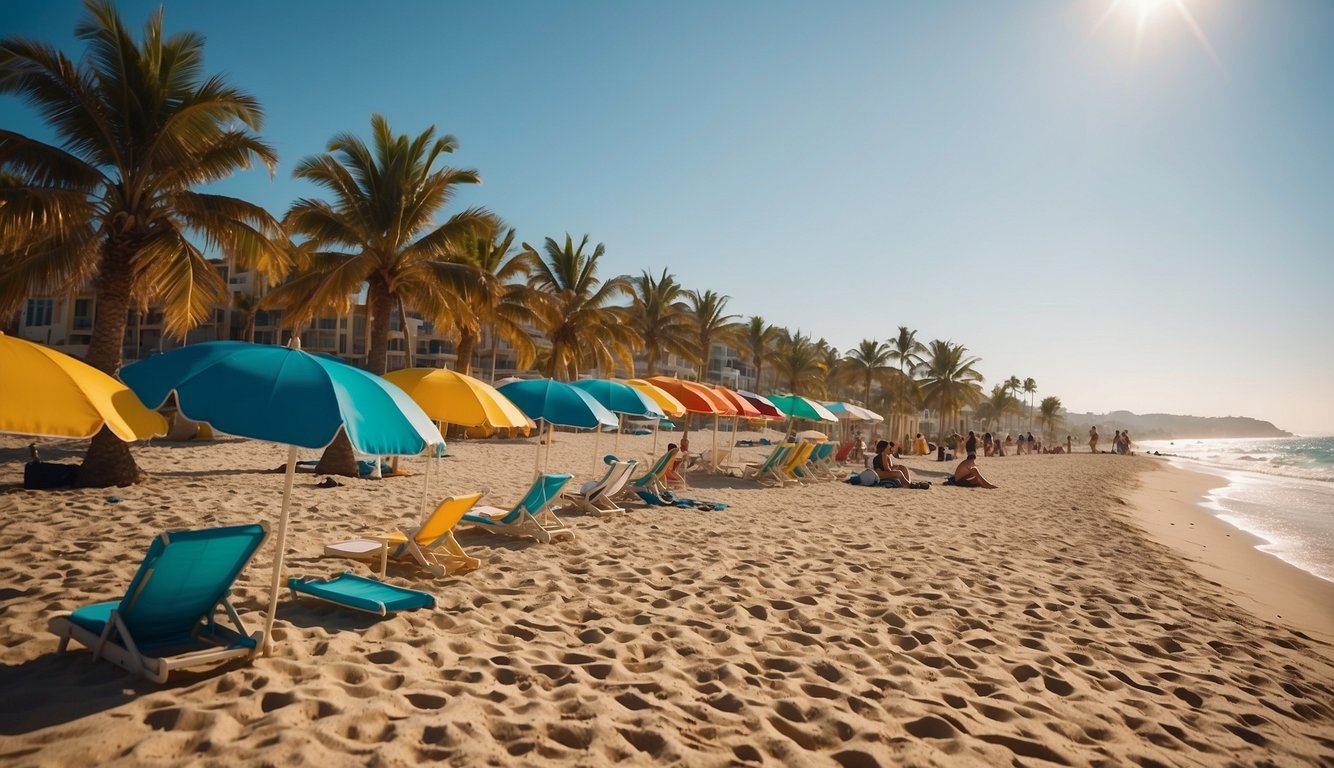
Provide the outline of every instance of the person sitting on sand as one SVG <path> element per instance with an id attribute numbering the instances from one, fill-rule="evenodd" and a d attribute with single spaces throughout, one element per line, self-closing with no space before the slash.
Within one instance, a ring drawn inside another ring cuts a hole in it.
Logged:
<path id="1" fill-rule="evenodd" d="M 892 459 L 892 449 L 895 445 L 888 441 L 882 440 L 877 443 L 875 456 L 872 463 L 872 468 L 879 480 L 894 479 L 904 488 L 911 482 L 910 475 L 906 467 L 900 464 L 895 466 Z"/>
<path id="2" fill-rule="evenodd" d="M 993 489 L 998 487 L 985 479 L 976 467 L 976 454 L 970 452 L 967 456 L 956 468 L 954 475 L 955 484 L 964 487 L 975 487 Z"/>

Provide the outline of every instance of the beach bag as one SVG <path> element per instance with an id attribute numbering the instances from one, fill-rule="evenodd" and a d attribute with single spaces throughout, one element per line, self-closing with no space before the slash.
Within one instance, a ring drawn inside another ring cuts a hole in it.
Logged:
<path id="1" fill-rule="evenodd" d="M 77 476 L 79 465 L 54 463 L 37 461 L 29 461 L 24 465 L 24 489 L 45 489 L 66 488 L 74 485 Z"/>
<path id="2" fill-rule="evenodd" d="M 873 486 L 877 485 L 880 482 L 879 477 L 873 469 L 867 469 L 860 472 L 857 476 L 860 485 Z"/>

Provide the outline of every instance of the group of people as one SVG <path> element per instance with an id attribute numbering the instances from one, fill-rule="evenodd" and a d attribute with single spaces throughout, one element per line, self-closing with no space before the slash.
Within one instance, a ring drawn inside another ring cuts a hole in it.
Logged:
<path id="1" fill-rule="evenodd" d="M 902 487 L 920 487 L 921 483 L 915 485 L 908 467 L 894 461 L 897 446 L 893 441 L 880 440 L 877 444 L 871 467 L 879 480 L 894 480 Z M 956 468 L 953 474 L 953 481 L 955 485 L 967 487 L 994 488 L 998 487 L 985 479 L 976 466 L 978 440 L 976 434 L 970 431 L 964 445 L 966 457 Z"/>
<path id="2" fill-rule="evenodd" d="M 1131 449 L 1132 443 L 1128 431 L 1117 430 L 1113 439 L 1112 448 L 1111 452 L 1115 454 L 1128 455 L 1132 453 Z M 1089 444 L 1091 453 L 1098 453 L 1098 447 L 1099 437 L 1096 426 L 1090 428 L 1089 435 Z"/>

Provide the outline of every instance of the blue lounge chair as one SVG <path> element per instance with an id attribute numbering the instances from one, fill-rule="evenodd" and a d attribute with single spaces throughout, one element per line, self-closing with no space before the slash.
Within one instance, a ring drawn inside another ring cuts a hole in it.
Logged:
<path id="1" fill-rule="evenodd" d="M 615 513 L 624 513 L 625 509 L 615 503 L 614 498 L 623 491 L 629 478 L 637 464 L 635 460 L 611 461 L 608 471 L 601 480 L 589 483 L 576 492 L 566 492 L 566 496 L 579 508 L 591 515 L 603 515 Z"/>
<path id="2" fill-rule="evenodd" d="M 122 599 L 87 606 L 51 620 L 49 629 L 60 637 L 59 652 L 64 652 L 72 638 L 92 650 L 95 658 L 103 658 L 154 683 L 162 683 L 177 669 L 254 656 L 261 646 L 262 632 L 249 633 L 227 598 L 234 582 L 267 537 L 267 525 L 259 524 L 162 533 L 155 538 Z M 235 628 L 221 626 L 215 621 L 218 608 L 223 607 Z"/>
<path id="3" fill-rule="evenodd" d="M 674 466 L 679 454 L 679 448 L 672 448 L 666 452 L 647 470 L 645 474 L 631 481 L 626 492 L 647 491 L 653 493 L 659 493 L 669 490 L 666 476 L 670 468 Z"/>
<path id="4" fill-rule="evenodd" d="M 504 535 L 533 538 L 542 543 L 548 543 L 555 539 L 564 538 L 573 539 L 574 533 L 554 513 L 551 506 L 560 496 L 561 492 L 572 476 L 568 474 L 550 474 L 540 476 L 521 500 L 510 511 L 488 506 L 476 506 L 461 519 L 485 530 Z"/>
<path id="5" fill-rule="evenodd" d="M 287 584 L 294 594 L 303 595 L 347 608 L 383 616 L 400 611 L 435 607 L 435 598 L 428 593 L 388 584 L 372 579 L 346 572 L 330 579 L 290 578 Z"/>

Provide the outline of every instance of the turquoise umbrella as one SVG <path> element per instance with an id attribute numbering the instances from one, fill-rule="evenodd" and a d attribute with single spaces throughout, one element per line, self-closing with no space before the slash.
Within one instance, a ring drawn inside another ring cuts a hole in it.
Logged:
<path id="1" fill-rule="evenodd" d="M 206 423 L 223 433 L 289 445 L 284 492 L 277 537 L 271 601 L 264 634 L 264 650 L 272 649 L 271 638 L 281 580 L 286 532 L 298 447 L 314 449 L 327 447 L 342 430 L 356 450 L 371 455 L 414 455 L 442 440 L 432 421 L 405 392 L 381 378 L 332 358 L 302 352 L 295 338 L 293 348 L 228 341 L 208 342 L 184 347 L 125 366 L 119 376 L 145 404 L 163 404 L 174 391 L 180 412 L 192 420 Z"/>
<path id="2" fill-rule="evenodd" d="M 771 395 L 767 396 L 773 405 L 789 416 L 789 434 L 791 430 L 793 420 L 799 418 L 817 421 L 837 422 L 838 418 L 821 404 L 813 400 L 797 395 Z"/>
<path id="3" fill-rule="evenodd" d="M 570 384 L 584 391 L 613 413 L 619 414 L 614 451 L 619 452 L 619 443 L 623 416 L 628 415 L 660 419 L 666 416 L 654 400 L 639 390 L 623 382 L 606 379 L 584 379 Z M 596 475 L 598 446 L 600 442 L 600 429 L 594 447 L 594 471 Z"/>
<path id="4" fill-rule="evenodd" d="M 563 426 L 586 429 L 598 429 L 602 426 L 618 426 L 618 419 L 614 414 L 586 392 L 569 384 L 549 379 L 515 380 L 496 388 L 532 420 L 542 419 L 547 423 L 546 454 L 548 460 L 553 426 Z M 535 474 L 537 461 L 535 456 Z"/>

